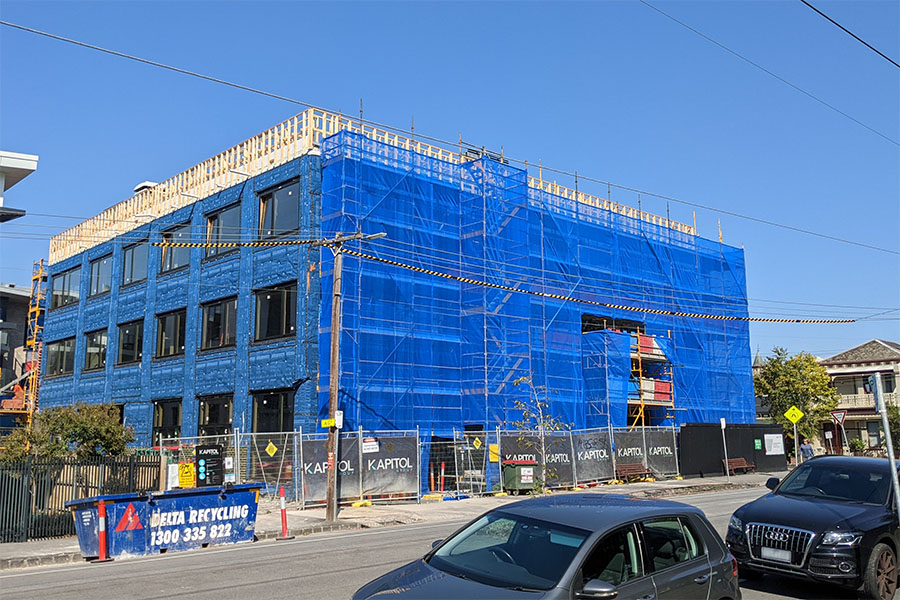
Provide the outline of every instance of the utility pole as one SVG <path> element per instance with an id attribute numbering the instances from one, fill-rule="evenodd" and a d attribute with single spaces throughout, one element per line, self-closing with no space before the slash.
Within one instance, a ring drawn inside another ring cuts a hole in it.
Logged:
<path id="1" fill-rule="evenodd" d="M 336 521 L 338 504 L 337 483 L 337 449 L 339 433 L 338 424 L 335 420 L 338 409 L 338 397 L 340 373 L 340 356 L 339 349 L 342 313 L 342 246 L 344 242 L 359 240 L 367 241 L 384 237 L 386 233 L 366 235 L 359 232 L 348 236 L 339 233 L 332 239 L 327 239 L 315 242 L 312 246 L 328 246 L 334 254 L 330 348 L 329 393 L 329 407 L 328 414 L 330 423 L 326 449 L 327 457 L 326 521 Z"/>
<path id="2" fill-rule="evenodd" d="M 900 515 L 900 481 L 898 481 L 898 476 L 893 447 L 893 442 L 890 430 L 887 410 L 882 391 L 881 373 L 876 373 L 868 377 L 869 384 L 875 397 L 877 410 L 880 412 L 884 434 L 886 448 L 890 464 L 890 470 L 894 495 L 895 509 Z"/>

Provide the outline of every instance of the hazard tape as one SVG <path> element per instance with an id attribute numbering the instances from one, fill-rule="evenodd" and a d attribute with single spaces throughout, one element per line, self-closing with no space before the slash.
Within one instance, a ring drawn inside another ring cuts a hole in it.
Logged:
<path id="1" fill-rule="evenodd" d="M 226 248 L 249 247 L 270 247 L 300 245 L 307 245 L 319 242 L 319 240 L 274 240 L 272 241 L 234 242 L 206 243 L 200 242 L 154 242 L 152 246 L 162 247 L 185 248 Z"/>

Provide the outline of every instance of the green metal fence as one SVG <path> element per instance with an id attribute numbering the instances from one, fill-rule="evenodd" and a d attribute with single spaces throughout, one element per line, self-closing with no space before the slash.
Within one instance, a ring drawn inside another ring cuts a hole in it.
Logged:
<path id="1" fill-rule="evenodd" d="M 23 542 L 29 540 L 74 535 L 75 531 L 70 511 L 65 508 L 65 501 L 99 495 L 158 490 L 160 481 L 160 460 L 158 456 L 131 456 L 117 457 L 41 459 L 30 458 L 26 461 L 0 464 L 0 542 Z"/>

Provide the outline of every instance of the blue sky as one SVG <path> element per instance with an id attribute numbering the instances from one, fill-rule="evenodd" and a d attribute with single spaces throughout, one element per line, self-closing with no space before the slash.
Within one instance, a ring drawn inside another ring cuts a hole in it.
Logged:
<path id="1" fill-rule="evenodd" d="M 241 83 L 335 110 L 356 114 L 363 97 L 366 118 L 404 128 L 414 119 L 417 132 L 449 140 L 463 139 L 520 158 L 626 186 L 892 250 L 889 254 L 644 196 L 642 208 L 690 224 L 695 209 L 700 235 L 715 239 L 720 218 L 725 243 L 745 247 L 751 316 L 796 318 L 861 318 L 894 310 L 850 325 L 751 325 L 751 347 L 766 353 L 775 345 L 826 356 L 876 337 L 900 342 L 900 153 L 897 146 L 798 92 L 637 1 L 578 3 L 390 3 L 22 2 L 6 0 L 0 5 L 0 19 Z M 88 217 L 129 196 L 138 181 L 161 181 L 303 110 L 295 106 L 0 26 L 0 149 L 41 155 L 38 171 L 6 193 L 6 204 L 36 213 Z M 757 2 L 682 2 L 654 0 L 655 6 L 894 140 L 900 141 L 900 71 L 796 0 Z M 0 281 L 27 284 L 33 260 L 47 255 L 48 236 L 78 222 L 73 219 L 31 216 L 0 227 Z M 840 2 L 817 0 L 813 4 L 883 52 L 900 62 L 900 4 L 891 0 Z M 635 194 L 613 189 L 612 200 L 636 206 Z M 581 182 L 579 188 L 605 197 L 607 188 Z"/>

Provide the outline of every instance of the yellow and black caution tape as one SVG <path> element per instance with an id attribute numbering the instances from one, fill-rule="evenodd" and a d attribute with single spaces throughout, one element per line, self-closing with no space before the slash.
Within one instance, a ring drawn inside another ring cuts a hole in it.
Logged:
<path id="1" fill-rule="evenodd" d="M 269 241 L 237 242 L 222 242 L 216 243 L 194 242 L 156 242 L 151 245 L 161 247 L 186 248 L 226 248 L 249 247 L 271 247 L 314 244 L 320 240 L 271 240 Z"/>
<path id="2" fill-rule="evenodd" d="M 856 319 L 790 319 L 746 317 L 684 312 L 656 309 L 651 309 L 614 304 L 544 292 L 535 291 L 481 281 L 422 268 L 392 260 L 382 258 L 344 248 L 343 252 L 353 256 L 443 278 L 465 283 L 559 300 L 599 306 L 608 308 L 628 311 L 703 319 L 738 321 L 783 323 L 824 324 L 853 323 Z"/>

